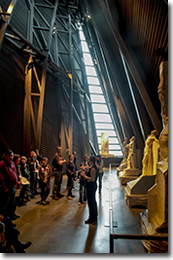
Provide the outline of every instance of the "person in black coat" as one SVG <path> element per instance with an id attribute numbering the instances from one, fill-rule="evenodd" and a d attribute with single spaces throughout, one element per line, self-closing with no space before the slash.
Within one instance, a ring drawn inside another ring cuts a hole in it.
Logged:
<path id="1" fill-rule="evenodd" d="M 66 172 L 68 179 L 68 183 L 69 187 L 67 195 L 67 199 L 72 200 L 74 196 L 75 197 L 76 196 L 72 195 L 73 182 L 75 175 L 75 166 L 73 162 L 73 155 L 69 155 L 68 160 L 66 164 Z"/>
<path id="2" fill-rule="evenodd" d="M 86 176 L 86 172 L 82 173 L 82 176 L 86 178 L 87 182 L 86 186 L 87 190 L 87 196 L 89 211 L 89 217 L 85 222 L 85 224 L 96 224 L 97 222 L 97 216 L 98 214 L 97 209 L 97 205 L 95 195 L 97 187 L 97 182 L 96 184 L 97 176 L 97 168 L 95 164 L 95 156 L 91 156 L 89 159 L 89 164 L 90 166 L 88 174 Z"/>

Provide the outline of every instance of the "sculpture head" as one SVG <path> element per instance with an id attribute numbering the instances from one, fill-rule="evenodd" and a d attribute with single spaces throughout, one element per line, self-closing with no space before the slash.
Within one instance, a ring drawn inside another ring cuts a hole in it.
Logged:
<path id="1" fill-rule="evenodd" d="M 151 135 L 157 136 L 157 132 L 158 131 L 155 130 L 151 131 Z"/>

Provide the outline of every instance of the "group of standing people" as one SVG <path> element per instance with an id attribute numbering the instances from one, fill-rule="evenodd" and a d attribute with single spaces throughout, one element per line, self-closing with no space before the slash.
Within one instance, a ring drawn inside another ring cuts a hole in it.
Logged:
<path id="1" fill-rule="evenodd" d="M 75 197 L 72 193 L 72 189 L 74 188 L 74 181 L 79 180 L 79 205 L 88 202 L 89 212 L 89 218 L 84 222 L 88 224 L 97 222 L 97 207 L 95 195 L 97 187 L 97 177 L 99 177 L 99 192 L 101 192 L 103 171 L 103 162 L 100 156 L 91 156 L 89 159 L 86 155 L 81 165 L 79 171 L 77 171 L 76 158 L 76 153 L 69 155 L 67 162 L 62 155 L 62 148 L 58 146 L 52 162 L 52 167 L 48 163 L 48 158 L 42 157 L 37 149 L 30 152 L 30 156 L 28 159 L 24 156 L 20 157 L 17 153 L 15 156 L 11 150 L 6 151 L 0 164 L 0 225 L 3 221 L 7 225 L 6 232 L 6 237 L 15 247 L 16 252 L 23 252 L 26 248 L 30 246 L 31 242 L 24 243 L 18 242 L 18 236 L 19 232 L 12 221 L 20 217 L 15 214 L 16 205 L 20 206 L 24 205 L 33 198 L 36 194 L 40 194 L 42 205 L 47 205 L 46 200 L 50 192 L 50 180 L 51 176 L 54 176 L 54 183 L 52 191 L 52 197 L 54 200 L 58 200 L 64 196 L 60 193 L 63 174 L 63 167 L 65 163 L 66 173 L 68 178 L 67 183 L 67 199 L 71 200 Z M 10 232 L 12 235 L 14 231 L 14 235 L 10 236 Z M 40 188 L 41 192 L 37 189 Z"/>

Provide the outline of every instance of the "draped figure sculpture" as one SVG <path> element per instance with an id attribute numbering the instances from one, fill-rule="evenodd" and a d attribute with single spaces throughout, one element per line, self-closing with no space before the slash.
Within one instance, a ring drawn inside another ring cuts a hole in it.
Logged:
<path id="1" fill-rule="evenodd" d="M 136 139 L 134 135 L 130 140 L 129 144 L 126 145 L 126 149 L 127 147 L 129 152 L 127 159 L 127 168 L 130 169 L 135 169 L 136 167 Z"/>
<path id="2" fill-rule="evenodd" d="M 144 154 L 142 162 L 143 166 L 142 171 L 142 175 L 155 175 L 157 172 L 158 154 L 158 153 L 160 146 L 158 139 L 156 137 L 157 135 L 156 130 L 153 130 L 149 136 L 147 138 L 145 142 Z"/>

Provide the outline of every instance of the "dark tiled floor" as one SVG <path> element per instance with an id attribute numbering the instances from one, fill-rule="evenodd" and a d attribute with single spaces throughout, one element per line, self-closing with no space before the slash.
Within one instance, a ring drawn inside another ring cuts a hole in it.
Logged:
<path id="1" fill-rule="evenodd" d="M 20 232 L 20 240 L 24 242 L 31 240 L 32 244 L 26 251 L 26 253 L 57 253 L 61 254 L 66 253 L 109 253 L 109 228 L 105 226 L 109 223 L 109 187 L 112 191 L 113 220 L 117 227 L 113 230 L 117 233 L 128 233 L 139 234 L 139 212 L 143 211 L 143 209 L 130 209 L 125 201 L 123 187 L 121 187 L 115 169 L 110 174 L 108 168 L 105 168 L 105 173 L 103 177 L 103 189 L 100 195 L 97 190 L 96 196 L 98 209 L 98 222 L 97 226 L 85 225 L 84 221 L 88 218 L 88 205 L 78 205 L 78 201 L 79 185 L 77 181 L 75 183 L 75 188 L 72 193 L 77 196 L 72 200 L 67 200 L 65 196 L 58 201 L 52 200 L 51 193 L 48 199 L 49 205 L 44 206 L 40 204 L 40 195 L 38 195 L 25 206 L 17 207 L 16 214 L 21 216 L 15 222 Z M 121 240 L 114 241 L 114 252 L 118 254 L 145 253 L 144 249 L 141 242 L 137 240 Z M 66 195 L 67 191 L 65 189 L 67 180 L 66 176 L 63 176 L 62 190 L 62 194 Z"/>

